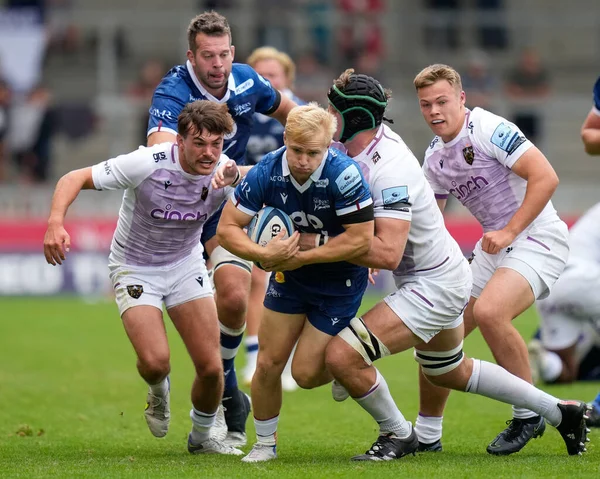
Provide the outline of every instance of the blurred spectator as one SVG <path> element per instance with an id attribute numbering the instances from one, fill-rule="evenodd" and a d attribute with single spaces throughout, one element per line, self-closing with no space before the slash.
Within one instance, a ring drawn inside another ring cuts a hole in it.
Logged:
<path id="1" fill-rule="evenodd" d="M 22 182 L 43 182 L 48 178 L 51 155 L 50 141 L 53 131 L 53 127 L 50 92 L 44 86 L 36 86 L 27 96 L 25 101 L 14 105 L 12 110 L 10 128 L 10 149 L 14 157 Z"/>
<path id="2" fill-rule="evenodd" d="M 332 33 L 331 34 L 333 21 L 332 16 L 333 10 L 330 0 L 297 0 L 297 2 L 302 4 L 306 13 L 308 27 L 312 42 L 312 49 L 315 53 L 317 61 L 323 65 L 329 64 L 331 60 L 332 42 L 331 43 Z"/>
<path id="3" fill-rule="evenodd" d="M 11 92 L 7 83 L 0 79 L 0 182 L 6 179 L 6 138 L 9 126 L 9 108 Z"/>
<path id="4" fill-rule="evenodd" d="M 477 51 L 471 53 L 468 59 L 467 65 L 462 77 L 463 88 L 466 94 L 466 102 L 468 108 L 480 107 L 488 110 L 493 109 L 494 98 L 498 87 L 498 82 L 496 77 L 489 71 L 489 62 L 487 56 L 482 52 Z"/>
<path id="5" fill-rule="evenodd" d="M 504 0 L 476 0 L 475 6 L 480 18 L 480 25 L 477 30 L 479 47 L 485 50 L 502 50 L 506 48 L 508 44 L 508 40 L 505 16 L 505 9 Z"/>
<path id="6" fill-rule="evenodd" d="M 384 44 L 383 29 L 379 21 L 385 10 L 384 0 L 338 0 L 338 8 L 343 14 L 343 20 L 338 30 L 338 37 L 339 53 L 342 63 L 337 66 L 341 69 L 355 65 L 360 56 L 366 56 L 378 65 L 384 54 Z"/>
<path id="7" fill-rule="evenodd" d="M 48 16 L 47 22 L 49 30 L 49 50 L 51 53 L 72 54 L 79 51 L 82 44 L 81 32 L 78 26 L 72 20 L 73 0 L 45 0 L 48 4 L 47 16 Z"/>
<path id="8" fill-rule="evenodd" d="M 460 46 L 459 29 L 459 19 L 462 7 L 460 0 L 425 0 L 425 6 L 428 11 L 428 17 L 424 33 L 425 37 L 425 45 L 431 49 L 450 49 L 455 50 Z"/>
<path id="9" fill-rule="evenodd" d="M 521 53 L 518 63 L 509 74 L 506 86 L 506 91 L 509 97 L 513 102 L 514 112 L 512 116 L 514 122 L 532 142 L 537 143 L 542 133 L 541 114 L 539 110 L 540 100 L 547 98 L 550 92 L 549 76 L 547 71 L 543 66 L 537 52 L 532 49 L 526 49 Z"/>
<path id="10" fill-rule="evenodd" d="M 149 115 L 148 110 L 152 100 L 153 92 L 160 82 L 166 73 L 166 68 L 162 61 L 155 59 L 148 59 L 142 66 L 139 72 L 137 81 L 128 88 L 127 95 L 132 101 L 139 112 L 138 116 L 139 120 L 139 144 L 144 145 L 147 143 L 147 132 Z"/>
<path id="11" fill-rule="evenodd" d="M 328 68 L 319 63 L 316 55 L 311 52 L 306 52 L 299 57 L 296 62 L 296 84 L 295 93 L 301 98 L 306 101 L 327 102 L 326 94 L 334 78 L 334 73 Z"/>
<path id="12" fill-rule="evenodd" d="M 255 0 L 255 7 L 260 14 L 258 18 L 257 26 L 258 34 L 258 44 L 263 45 L 270 45 L 280 50 L 285 51 L 289 51 L 290 35 L 290 26 L 292 19 L 289 15 L 295 15 L 295 12 L 291 12 L 288 4 L 279 0 Z"/>
<path id="13" fill-rule="evenodd" d="M 202 11 L 211 10 L 216 10 L 230 8 L 234 6 L 235 0 L 198 0 L 198 9 Z"/>

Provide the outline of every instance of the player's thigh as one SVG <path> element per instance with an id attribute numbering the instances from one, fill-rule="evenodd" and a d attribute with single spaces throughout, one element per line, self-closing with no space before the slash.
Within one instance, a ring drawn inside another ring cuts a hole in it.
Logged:
<path id="1" fill-rule="evenodd" d="M 334 336 L 326 333 L 318 329 L 306 320 L 302 331 L 298 340 L 292 363 L 292 372 L 294 376 L 298 376 L 310 378 L 320 374 L 325 370 L 325 353 L 328 345 Z"/>
<path id="2" fill-rule="evenodd" d="M 394 352 L 404 350 L 415 344 L 406 333 L 405 328 L 409 330 L 413 335 L 426 343 L 430 342 L 441 330 L 458 328 L 463 322 L 463 312 L 469 301 L 469 297 L 472 285 L 468 263 L 460 264 L 455 268 L 442 274 L 431 277 L 415 277 L 397 278 L 397 284 L 398 290 L 384 298 L 385 303 L 401 322 L 403 327 L 397 329 L 396 338 L 391 330 L 387 332 L 393 339 L 392 347 Z M 381 338 L 386 345 L 386 339 Z"/>
<path id="3" fill-rule="evenodd" d="M 305 313 L 288 313 L 275 311 L 265 307 L 258 332 L 259 347 L 258 356 L 258 366 L 271 367 L 282 370 L 290 355 L 292 350 L 298 339 L 303 329 L 306 318 Z"/>
<path id="4" fill-rule="evenodd" d="M 169 347 L 163 317 L 162 310 L 154 306 L 146 305 L 142 305 L 129 308 L 123 312 L 122 317 L 123 326 L 130 341 L 140 361 L 148 366 L 163 367 L 169 360 Z"/>
<path id="5" fill-rule="evenodd" d="M 532 305 L 535 299 L 533 291 L 528 280 L 521 273 L 510 268 L 500 267 L 495 272 L 482 291 L 474 306 L 473 312 L 475 320 L 480 326 L 491 321 L 510 321 L 519 315 Z"/>
<path id="6" fill-rule="evenodd" d="M 212 295 L 198 298 L 168 308 L 167 311 L 173 323 L 184 343 L 195 365 L 211 365 L 220 364 L 220 353 L 219 330 L 216 307 Z"/>

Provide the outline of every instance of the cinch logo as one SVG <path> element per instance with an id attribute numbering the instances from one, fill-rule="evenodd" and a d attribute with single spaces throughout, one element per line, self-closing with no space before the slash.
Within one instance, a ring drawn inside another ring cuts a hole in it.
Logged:
<path id="1" fill-rule="evenodd" d="M 155 219 L 174 220 L 197 221 L 203 221 L 207 219 L 207 213 L 201 214 L 198 212 L 193 213 L 191 212 L 184 213 L 177 210 L 172 210 L 172 204 L 166 204 L 165 209 L 157 208 L 153 209 L 150 213 L 150 216 Z"/>
<path id="2" fill-rule="evenodd" d="M 467 180 L 466 184 L 458 184 L 454 181 L 452 182 L 453 188 L 449 190 L 449 193 L 453 195 L 460 200 L 465 200 L 469 196 L 472 191 L 481 189 L 490 183 L 482 176 L 471 176 L 469 180 Z"/>

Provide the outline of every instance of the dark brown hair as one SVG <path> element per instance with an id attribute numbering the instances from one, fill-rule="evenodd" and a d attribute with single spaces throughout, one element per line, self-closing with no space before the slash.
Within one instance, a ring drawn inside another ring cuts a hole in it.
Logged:
<path id="1" fill-rule="evenodd" d="M 189 48 L 192 52 L 196 53 L 196 38 L 199 33 L 202 33 L 209 36 L 223 36 L 228 35 L 231 43 L 231 30 L 227 20 L 225 17 L 214 11 L 209 11 L 196 16 L 191 21 L 187 31 Z"/>
<path id="2" fill-rule="evenodd" d="M 185 139 L 189 133 L 200 133 L 206 131 L 212 134 L 222 134 L 227 135 L 233 131 L 234 123 L 232 116 L 230 114 L 226 103 L 220 103 L 204 100 L 200 100 L 186 104 L 178 117 L 178 133 Z"/>

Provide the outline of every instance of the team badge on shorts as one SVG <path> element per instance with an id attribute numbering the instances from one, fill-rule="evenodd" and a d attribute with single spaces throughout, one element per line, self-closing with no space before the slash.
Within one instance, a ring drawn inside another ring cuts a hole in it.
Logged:
<path id="1" fill-rule="evenodd" d="M 276 272 L 275 275 L 275 280 L 276 282 L 281 284 L 285 283 L 285 277 L 283 272 Z"/>
<path id="2" fill-rule="evenodd" d="M 127 291 L 130 296 L 135 299 L 137 299 L 142 295 L 143 291 L 143 286 L 141 285 L 128 285 L 127 287 Z"/>
<path id="3" fill-rule="evenodd" d="M 463 155 L 465 160 L 468 165 L 472 165 L 474 160 L 474 153 L 473 148 L 472 146 L 468 146 L 463 149 Z"/>

